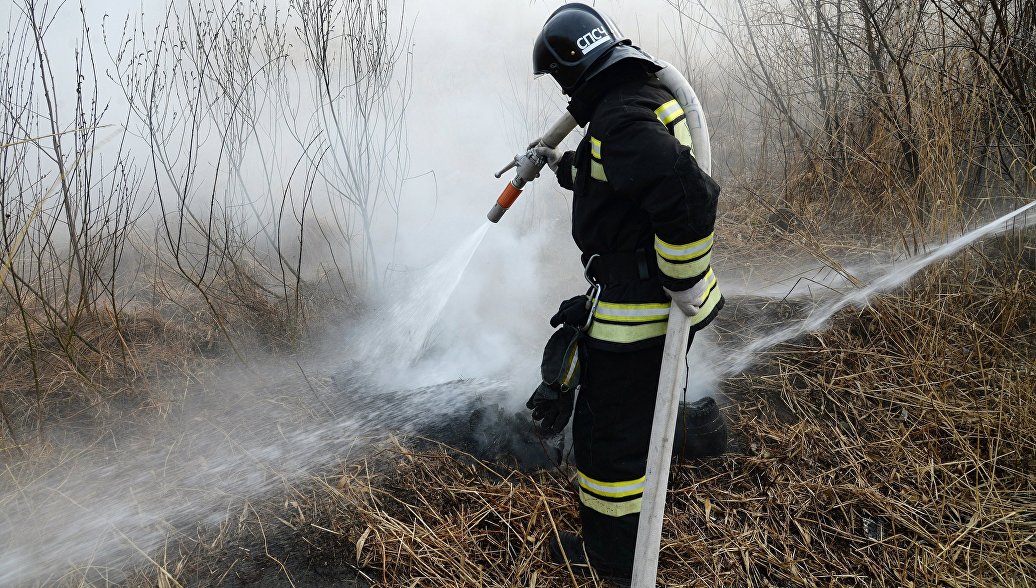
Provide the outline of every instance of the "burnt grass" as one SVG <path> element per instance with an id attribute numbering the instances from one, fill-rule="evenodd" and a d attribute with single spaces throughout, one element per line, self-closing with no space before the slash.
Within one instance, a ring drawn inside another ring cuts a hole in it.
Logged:
<path id="1" fill-rule="evenodd" d="M 292 495 L 237 505 L 241 509 L 217 529 L 198 529 L 193 537 L 186 534 L 170 540 L 161 554 L 163 560 L 140 568 L 118 585 L 125 586 L 145 586 L 168 585 L 272 588 L 283 586 L 331 586 L 345 588 L 365 588 L 372 586 L 378 575 L 375 570 L 362 571 L 355 564 L 355 540 L 320 527 L 319 522 L 327 522 L 333 514 L 319 512 L 315 504 L 299 503 L 298 497 L 306 495 L 308 490 L 300 487 L 292 490 Z"/>

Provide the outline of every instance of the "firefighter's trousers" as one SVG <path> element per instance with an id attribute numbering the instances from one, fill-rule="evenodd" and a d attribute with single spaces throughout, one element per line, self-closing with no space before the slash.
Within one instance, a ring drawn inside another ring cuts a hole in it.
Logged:
<path id="1" fill-rule="evenodd" d="M 644 486 L 645 474 L 663 347 L 659 345 L 631 352 L 617 352 L 588 349 L 582 384 L 575 406 L 573 426 L 573 439 L 578 476 L 580 511 L 585 545 L 592 564 L 600 574 L 621 577 L 631 576 Z"/>

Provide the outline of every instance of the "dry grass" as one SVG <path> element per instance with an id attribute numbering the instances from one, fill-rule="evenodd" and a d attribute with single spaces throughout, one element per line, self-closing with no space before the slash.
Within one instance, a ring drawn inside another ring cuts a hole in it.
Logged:
<path id="1" fill-rule="evenodd" d="M 1036 574 L 1036 365 L 1036 254 L 1032 234 L 1016 233 L 987 242 L 923 272 L 906 290 L 879 298 L 868 308 L 840 313 L 828 330 L 806 335 L 769 352 L 753 370 L 722 383 L 739 453 L 674 467 L 660 565 L 660 583 L 669 586 L 1030 586 Z M 368 578 L 381 586 L 601 586 L 546 561 L 546 545 L 557 530 L 579 530 L 570 470 L 528 474 L 503 470 L 452 450 L 418 452 L 398 445 L 305 482 L 285 485 L 279 497 L 243 498 L 221 525 L 174 537 L 123 585 L 258 585 L 276 578 L 296 583 Z M 216 327 L 160 304 L 158 313 L 124 313 L 118 330 L 98 316 L 81 321 L 74 349 L 82 358 L 73 368 L 63 362 L 69 351 L 46 331 L 36 332 L 37 348 L 48 403 L 90 407 L 99 423 L 121 398 L 161 419 L 157 397 L 147 397 L 149 377 L 169 369 L 192 370 L 184 361 L 233 361 Z M 724 243 L 728 250 L 809 253 L 822 262 L 825 251 L 861 245 L 821 231 L 806 209 L 783 231 L 765 231 L 775 211 L 737 200 L 725 212 L 724 221 L 737 228 Z M 15 353 L 4 368 L 23 395 L 18 414 L 31 417 L 34 381 L 27 356 Z M 254 319 L 277 310 L 261 302 L 241 308 L 234 332 L 246 332 Z M 6 329 L 8 349 L 24 348 L 19 329 Z M 87 342 L 108 352 L 92 355 Z"/>
<path id="2" fill-rule="evenodd" d="M 741 452 L 674 467 L 660 563 L 662 586 L 1031 586 L 1036 573 L 1036 303 L 1036 251 L 1031 233 L 1001 236 L 922 272 L 905 291 L 880 297 L 869 308 L 843 311 L 826 331 L 808 334 L 769 352 L 752 371 L 723 382 L 727 415 Z M 579 530 L 570 470 L 529 474 L 507 471 L 452 450 L 415 452 L 410 444 L 396 445 L 303 483 L 286 484 L 279 496 L 243 499 L 218 528 L 199 528 L 194 536 L 177 536 L 123 585 L 260 585 L 274 578 L 297 585 L 334 580 L 386 586 L 597 586 L 597 580 L 580 578 L 547 561 L 546 545 L 557 530 Z M 84 338 L 117 350 L 125 342 L 130 356 L 154 362 L 199 354 L 205 339 L 153 317 L 139 316 L 119 331 L 85 322 Z M 807 213 L 797 226 L 783 232 L 760 232 L 770 211 L 756 206 L 733 206 L 725 219 L 744 229 L 727 246 L 767 250 L 792 244 L 804 253 L 837 240 L 815 231 Z M 115 378 L 124 367 L 97 365 L 91 377 Z"/>
<path id="3" fill-rule="evenodd" d="M 358 312 L 359 304 L 350 297 L 339 295 L 320 282 L 299 282 L 299 290 L 273 290 L 242 262 L 232 264 L 206 297 L 173 273 L 154 268 L 137 272 L 132 294 L 134 301 L 114 312 L 110 305 L 101 305 L 66 316 L 38 303 L 5 301 L 9 312 L 0 323 L 0 457 L 39 449 L 32 445 L 46 442 L 48 424 L 65 419 L 80 419 L 103 437 L 109 427 L 127 419 L 127 412 L 139 412 L 142 419 L 162 418 L 176 397 L 169 398 L 169 380 L 188 379 L 224 363 L 246 363 L 257 353 L 287 354 L 304 352 L 308 345 L 325 337 L 333 325 Z"/>
<path id="4" fill-rule="evenodd" d="M 730 421 L 747 452 L 676 467 L 671 484 L 659 579 L 666 586 L 1029 586 L 1036 574 L 1036 388 L 1036 293 L 1031 287 L 1036 268 L 1023 257 L 1007 255 L 1032 248 L 1031 241 L 1017 235 L 969 252 L 928 270 L 905 292 L 880 298 L 871 308 L 840 314 L 829 331 L 807 335 L 774 351 L 756 370 L 725 382 Z M 455 454 L 415 454 L 399 448 L 388 467 L 339 475 L 325 481 L 323 494 L 337 505 L 337 516 L 326 524 L 355 544 L 357 563 L 380 572 L 385 586 L 593 586 L 596 582 L 572 578 L 564 568 L 545 563 L 545 545 L 556 529 L 575 530 L 578 526 L 570 480 L 562 473 L 498 475 L 493 467 Z"/>
<path id="5" fill-rule="evenodd" d="M 212 330 L 197 328 L 163 318 L 153 311 L 123 313 L 117 321 L 111 313 L 84 314 L 76 321 L 74 328 L 49 326 L 42 321 L 31 322 L 28 330 L 18 315 L 10 316 L 0 324 L 0 348 L 5 361 L 0 368 L 0 377 L 5 381 L 0 401 L 5 413 L 4 434 L 0 436 L 0 452 L 17 450 L 36 441 L 45 441 L 49 421 L 67 418 L 93 419 L 97 425 L 108 420 L 105 416 L 120 402 L 143 404 L 153 403 L 159 399 L 148 383 L 156 377 L 198 362 L 202 353 L 216 345 Z"/>

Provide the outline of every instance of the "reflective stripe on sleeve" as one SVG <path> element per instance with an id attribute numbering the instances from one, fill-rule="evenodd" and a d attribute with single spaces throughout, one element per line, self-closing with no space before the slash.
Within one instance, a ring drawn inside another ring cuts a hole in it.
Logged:
<path id="1" fill-rule="evenodd" d="M 607 181 L 607 179 L 602 162 L 601 151 L 601 141 L 591 136 L 590 139 L 590 150 L 592 158 L 590 161 L 590 177 L 599 181 Z"/>
<path id="2" fill-rule="evenodd" d="M 673 99 L 665 103 L 654 111 L 658 119 L 665 125 L 669 125 L 678 118 L 684 115 L 684 111 L 677 100 Z"/>
<path id="3" fill-rule="evenodd" d="M 711 315 L 722 298 L 722 295 L 714 274 L 710 270 L 710 275 L 713 281 L 711 288 L 707 295 L 704 303 L 697 314 L 691 318 L 691 326 L 693 327 L 705 320 Z"/>
<path id="4" fill-rule="evenodd" d="M 693 141 L 689 126 L 685 118 L 674 125 L 673 132 L 674 137 L 682 144 L 686 146 L 690 149 L 692 155 L 694 155 L 694 150 Z"/>
<path id="5" fill-rule="evenodd" d="M 698 259 L 687 262 L 677 263 L 671 262 L 659 255 L 656 260 L 659 270 L 668 277 L 679 279 L 691 278 L 700 275 L 709 269 L 711 261 L 711 251 Z"/>
<path id="6" fill-rule="evenodd" d="M 708 297 L 711 290 L 717 283 L 717 279 L 713 270 L 709 268 L 706 274 L 702 279 L 705 287 L 704 293 L 701 298 L 701 304 L 703 304 Z"/>
<path id="7" fill-rule="evenodd" d="M 687 244 L 671 244 L 664 241 L 656 235 L 654 247 L 658 255 L 672 261 L 680 261 L 695 258 L 710 250 L 713 245 L 714 239 L 714 232 L 704 238 Z"/>

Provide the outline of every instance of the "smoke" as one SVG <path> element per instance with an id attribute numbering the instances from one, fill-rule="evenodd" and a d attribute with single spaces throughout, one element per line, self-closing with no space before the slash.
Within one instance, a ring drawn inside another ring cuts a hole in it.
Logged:
<path id="1" fill-rule="evenodd" d="M 400 187 L 398 216 L 385 211 L 373 220 L 373 248 L 384 254 L 368 304 L 372 311 L 354 322 L 340 325 L 325 347 L 298 361 L 245 351 L 247 364 L 182 381 L 169 377 L 170 409 L 161 423 L 128 423 L 102 442 L 76 431 L 50 431 L 55 438 L 66 437 L 67 455 L 36 476 L 5 477 L 0 499 L 0 585 L 55 581 L 69 568 L 91 565 L 112 580 L 184 530 L 223 522 L 229 505 L 269 494 L 332 462 L 350 459 L 390 432 L 434 432 L 468 414 L 477 414 L 473 434 L 483 441 L 503 421 L 495 416 L 518 410 L 537 383 L 540 350 L 551 330 L 546 321 L 561 300 L 586 290 L 568 225 L 570 199 L 548 174 L 536 181 L 498 225 L 486 226 L 484 216 L 505 182 L 492 175 L 559 113 L 564 102 L 551 79 L 534 80 L 530 73 L 530 44 L 555 3 L 507 3 L 446 0 L 407 8 L 406 23 L 412 24 L 412 91 L 403 138 L 409 172 Z M 762 328 L 741 341 L 724 341 L 711 329 L 697 335 L 689 367 L 688 400 L 716 393 L 722 378 L 742 370 L 772 345 L 821 326 L 845 304 L 863 304 L 870 295 L 896 287 L 926 265 L 1001 227 L 1002 222 L 898 268 L 879 267 L 859 273 L 873 285 L 843 298 L 835 292 L 845 286 L 835 273 L 809 275 L 823 294 L 806 307 L 805 318 L 776 330 Z M 278 194 L 300 153 L 276 111 L 257 121 L 239 177 L 224 181 L 210 166 L 201 173 L 225 195 L 228 210 Z M 668 2 L 598 2 L 646 50 L 665 58 L 671 50 Z M 141 27 L 150 30 L 164 13 L 166 2 L 105 2 L 106 16 L 86 9 L 90 29 L 117 31 L 128 15 L 142 13 Z M 64 10 L 47 31 L 48 50 L 67 57 L 83 30 L 77 10 Z M 784 280 L 762 285 L 758 279 L 723 282 L 728 296 L 782 297 L 797 287 Z M 68 101 L 76 80 L 70 59 L 56 60 L 59 96 Z M 100 85 L 113 119 L 121 121 L 128 106 L 102 74 Z M 315 101 L 306 88 L 294 88 L 301 119 L 309 117 Z M 333 186 L 321 186 L 318 213 L 334 212 Z M 269 222 L 276 209 L 267 202 L 256 205 L 256 223 Z M 206 164 L 218 159 L 218 148 L 207 143 L 199 149 Z M 103 62 L 116 48 L 98 52 L 102 73 L 111 74 L 112 66 Z M 0 5 L 0 19 L 9 22 L 17 7 Z M 310 259 L 311 271 L 324 260 Z"/>
<path id="2" fill-rule="evenodd" d="M 551 330 L 546 321 L 560 301 L 585 290 L 577 252 L 568 233 L 569 198 L 548 174 L 536 181 L 499 225 L 485 226 L 484 216 L 506 181 L 492 176 L 565 106 L 553 81 L 530 76 L 531 42 L 555 3 L 505 3 L 446 0 L 407 8 L 403 29 L 411 25 L 412 95 L 407 105 L 403 141 L 409 173 L 399 187 L 398 215 L 383 208 L 371 223 L 373 249 L 383 254 L 368 302 L 373 312 L 341 327 L 326 346 L 300 361 L 242 349 L 247 364 L 183 380 L 167 377 L 169 413 L 159 422 L 130 422 L 110 432 L 111 442 L 90 437 L 90 431 L 51 429 L 52 439 L 65 440 L 58 459 L 38 475 L 6 474 L 0 500 L 0 585 L 56 581 L 68 569 L 90 567 L 114 581 L 171 537 L 199 525 L 217 525 L 225 519 L 228 505 L 268 494 L 320 467 L 355 454 L 389 432 L 423 432 L 477 408 L 482 429 L 493 429 L 495 409 L 518 410 L 538 382 L 540 351 Z M 191 185 L 199 196 L 218 194 L 220 208 L 260 236 L 259 246 L 273 247 L 272 226 L 279 196 L 307 180 L 291 174 L 306 149 L 288 130 L 322 134 L 320 123 L 310 120 L 320 102 L 302 82 L 289 90 L 299 127 L 288 129 L 286 114 L 271 108 L 256 118 L 233 174 L 220 167 L 222 148 L 209 134 L 197 145 L 198 177 Z M 147 162 L 148 143 L 116 81 L 124 74 L 115 63 L 124 22 L 150 36 L 166 13 L 167 2 L 120 0 L 83 8 L 98 64 L 96 80 L 106 122 L 125 126 L 127 141 L 119 147 L 139 162 Z M 78 78 L 71 57 L 85 34 L 80 12 L 73 5 L 57 12 L 44 35 L 54 62 L 57 107 L 64 121 L 71 120 Z M 662 23 L 670 8 L 667 2 L 615 2 L 597 3 L 647 50 L 665 57 L 668 31 Z M 148 206 L 169 195 L 181 175 L 145 177 L 141 189 Z M 316 217 L 340 210 L 331 182 L 324 182 L 312 207 Z M 0 21 L 13 22 L 21 6 L 11 2 L 0 7 Z M 99 161 L 115 159 L 115 143 L 98 148 Z M 313 275 L 326 259 L 314 253 L 305 269 Z M 346 247 L 355 225 L 327 247 Z M 208 202 L 202 197 L 191 206 L 203 213 Z M 284 0 L 270 4 L 284 10 Z"/>

